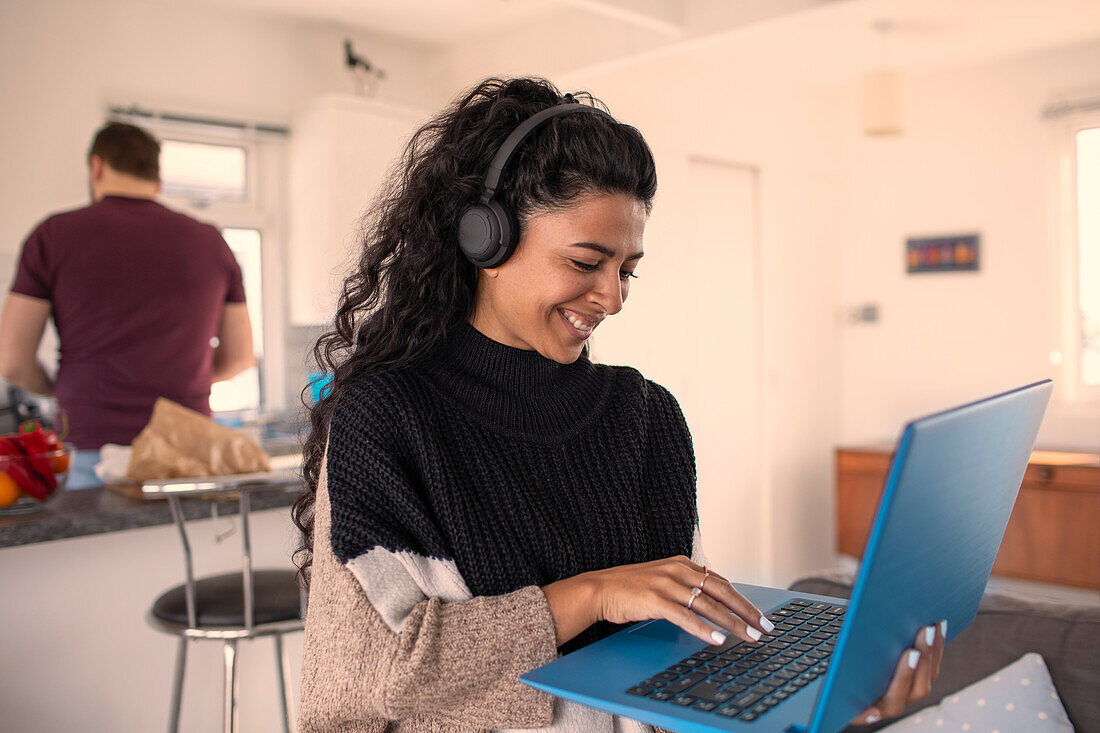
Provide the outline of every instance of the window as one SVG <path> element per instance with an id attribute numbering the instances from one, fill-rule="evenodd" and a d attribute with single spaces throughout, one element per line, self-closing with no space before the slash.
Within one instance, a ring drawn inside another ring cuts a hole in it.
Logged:
<path id="1" fill-rule="evenodd" d="M 250 410 L 258 409 L 261 405 L 260 372 L 264 353 L 262 283 L 262 262 L 261 233 L 258 229 L 224 228 L 222 234 L 233 253 L 242 272 L 248 313 L 252 328 L 253 344 L 258 364 L 228 380 L 214 383 L 211 388 L 210 407 L 215 412 Z"/>
<path id="2" fill-rule="evenodd" d="M 216 201 L 245 201 L 248 197 L 247 156 L 246 148 L 234 145 L 193 142 L 175 139 L 162 139 L 161 144 L 161 175 L 164 195 L 192 199 L 207 205 Z"/>
<path id="3" fill-rule="evenodd" d="M 1078 320 L 1080 350 L 1078 364 L 1080 385 L 1085 388 L 1100 388 L 1100 126 L 1076 131 L 1075 138 L 1076 202 Z"/>
<path id="4" fill-rule="evenodd" d="M 1100 403 L 1100 117 L 1100 99 L 1094 104 L 1070 106 L 1055 111 L 1051 116 L 1060 117 L 1058 127 L 1063 243 L 1063 261 L 1061 281 L 1062 319 L 1061 351 L 1052 354 L 1052 360 L 1060 366 L 1063 393 L 1068 401 L 1092 408 L 1092 403 Z"/>

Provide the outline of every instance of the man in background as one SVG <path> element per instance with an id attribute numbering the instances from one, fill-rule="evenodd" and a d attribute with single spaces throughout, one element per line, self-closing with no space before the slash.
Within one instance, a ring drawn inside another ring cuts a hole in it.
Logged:
<path id="1" fill-rule="evenodd" d="M 240 267 L 217 229 L 161 205 L 155 200 L 160 191 L 159 143 L 147 130 L 113 121 L 97 132 L 88 155 L 91 206 L 49 216 L 25 240 L 11 289 L 0 315 L 0 376 L 19 388 L 56 397 L 69 422 L 68 439 L 82 449 L 97 449 L 107 442 L 128 445 L 149 420 L 155 399 L 162 396 L 209 416 L 210 384 L 234 376 L 256 363 Z M 59 336 L 59 360 L 56 381 L 52 381 L 36 356 L 46 323 L 51 314 Z"/>

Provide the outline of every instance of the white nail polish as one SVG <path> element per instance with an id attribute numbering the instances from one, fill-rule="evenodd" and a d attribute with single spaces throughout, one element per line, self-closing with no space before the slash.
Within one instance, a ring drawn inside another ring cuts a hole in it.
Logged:
<path id="1" fill-rule="evenodd" d="M 766 632 L 770 632 L 774 630 L 774 624 L 764 616 L 761 616 L 759 620 L 760 625 Z"/>
<path id="2" fill-rule="evenodd" d="M 761 639 L 762 634 L 759 630 L 753 627 L 749 626 L 746 630 L 746 634 L 754 641 Z"/>
<path id="3" fill-rule="evenodd" d="M 925 630 L 925 639 L 926 645 L 930 647 L 934 644 L 936 631 L 934 626 L 928 626 Z"/>
<path id="4" fill-rule="evenodd" d="M 916 668 L 920 658 L 920 652 L 917 650 L 910 650 L 908 656 L 907 663 L 910 669 L 914 669 Z"/>
<path id="5" fill-rule="evenodd" d="M 876 713 L 871 713 L 867 715 L 865 720 L 867 724 L 871 724 L 877 722 L 881 719 L 880 715 Z"/>
<path id="6" fill-rule="evenodd" d="M 946 639 L 948 624 L 946 619 L 941 621 L 939 625 L 940 627 L 940 634 L 944 637 L 945 641 Z"/>
<path id="7" fill-rule="evenodd" d="M 720 645 L 724 643 L 727 639 L 727 635 L 717 630 L 712 632 L 711 637 L 715 644 Z"/>

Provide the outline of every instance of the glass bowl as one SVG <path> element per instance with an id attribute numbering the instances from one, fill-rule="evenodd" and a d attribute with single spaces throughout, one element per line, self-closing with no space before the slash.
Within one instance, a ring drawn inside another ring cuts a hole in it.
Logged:
<path id="1" fill-rule="evenodd" d="M 76 449 L 72 443 L 65 443 L 59 449 L 42 453 L 11 455 L 0 455 L 0 515 L 24 514 L 39 511 L 48 503 L 55 500 L 63 491 L 73 465 Z M 52 477 L 55 485 L 51 490 L 48 480 L 41 475 L 47 471 Z M 33 490 L 27 491 L 25 487 L 28 482 L 35 482 Z M 31 494 L 44 495 L 41 499 Z"/>

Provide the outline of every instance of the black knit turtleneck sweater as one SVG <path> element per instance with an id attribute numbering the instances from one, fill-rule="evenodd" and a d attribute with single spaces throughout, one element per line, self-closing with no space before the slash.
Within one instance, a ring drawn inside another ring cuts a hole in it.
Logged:
<path id="1" fill-rule="evenodd" d="M 453 563 L 472 596 L 504 594 L 529 585 L 543 585 L 591 570 L 691 553 L 696 518 L 694 457 L 689 432 L 677 402 L 668 391 L 629 368 L 593 364 L 583 357 L 565 366 L 531 351 L 504 346 L 467 325 L 432 356 L 413 366 L 370 376 L 351 384 L 341 396 L 331 422 L 327 459 L 332 551 L 345 564 L 376 549 Z M 615 629 L 599 624 L 575 639 L 563 651 L 586 645 Z"/>

